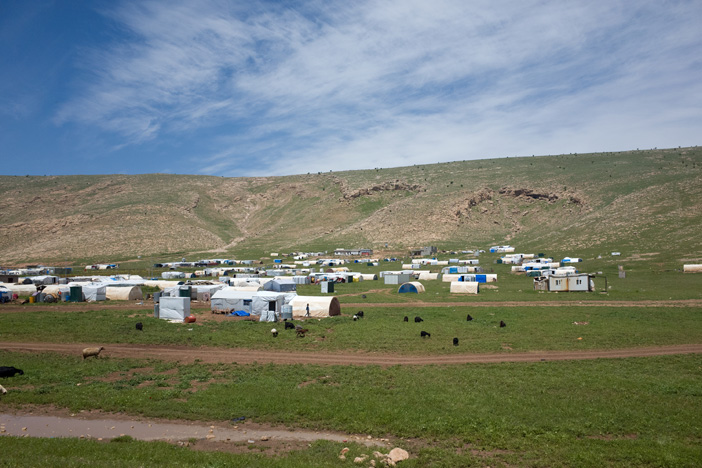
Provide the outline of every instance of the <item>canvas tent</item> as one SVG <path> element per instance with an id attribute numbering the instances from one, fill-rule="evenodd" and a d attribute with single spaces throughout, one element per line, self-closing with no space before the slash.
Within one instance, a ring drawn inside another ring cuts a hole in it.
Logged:
<path id="1" fill-rule="evenodd" d="M 112 300 L 143 300 L 143 294 L 141 288 L 137 286 L 106 286 L 106 298 Z"/>
<path id="2" fill-rule="evenodd" d="M 340 315 L 341 311 L 341 307 L 338 298 L 331 296 L 322 297 L 320 296 L 295 296 L 289 303 L 293 308 L 293 318 L 304 318 L 306 315 L 306 306 L 309 305 L 310 313 L 310 317 L 318 318 L 334 316 Z"/>
<path id="3" fill-rule="evenodd" d="M 685 272 L 702 272 L 702 264 L 685 264 L 683 270 Z"/>
<path id="4" fill-rule="evenodd" d="M 106 294 L 106 283 L 88 282 L 72 282 L 67 284 L 69 287 L 74 286 L 81 286 L 83 296 L 83 300 L 89 302 L 99 301 L 103 301 L 107 299 Z"/>
<path id="5" fill-rule="evenodd" d="M 33 283 L 31 284 L 4 283 L 3 282 L 0 286 L 1 286 L 9 290 L 13 293 L 19 296 L 27 296 L 32 294 L 37 291 L 36 287 Z"/>
<path id="6" fill-rule="evenodd" d="M 438 280 L 439 278 L 439 273 L 434 273 L 426 271 L 424 271 L 419 274 L 418 279 L 421 280 Z"/>
<path id="7" fill-rule="evenodd" d="M 450 287 L 450 293 L 467 294 L 479 294 L 479 282 L 457 281 L 452 281 Z"/>
<path id="8" fill-rule="evenodd" d="M 265 291 L 280 292 L 292 292 L 296 291 L 297 285 L 292 278 L 277 278 L 272 281 L 266 282 L 263 288 Z"/>
<path id="9" fill-rule="evenodd" d="M 254 291 L 242 291 L 231 288 L 224 288 L 214 293 L 211 297 L 211 311 L 219 313 L 228 313 L 234 311 L 244 311 L 251 314 L 252 310 L 252 300 Z"/>
<path id="10" fill-rule="evenodd" d="M 158 305 L 159 309 L 158 318 L 163 319 L 184 321 L 184 319 L 190 315 L 190 299 L 183 297 L 162 297 Z"/>
<path id="11" fill-rule="evenodd" d="M 424 286 L 419 282 L 408 282 L 401 285 L 398 290 L 398 293 L 421 293 L 425 292 Z"/>
<path id="12" fill-rule="evenodd" d="M 281 293 L 265 291 L 259 291 L 252 296 L 252 307 L 251 314 L 263 317 L 269 318 L 271 315 L 280 316 L 282 312 L 282 306 L 285 302 L 285 294 Z"/>

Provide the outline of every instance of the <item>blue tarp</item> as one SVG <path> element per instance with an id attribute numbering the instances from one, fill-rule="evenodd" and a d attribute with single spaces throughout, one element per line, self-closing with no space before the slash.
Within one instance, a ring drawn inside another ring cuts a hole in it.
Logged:
<path id="1" fill-rule="evenodd" d="M 247 312 L 242 310 L 237 310 L 239 311 L 233 311 L 228 315 L 235 316 L 250 316 L 250 313 Z"/>

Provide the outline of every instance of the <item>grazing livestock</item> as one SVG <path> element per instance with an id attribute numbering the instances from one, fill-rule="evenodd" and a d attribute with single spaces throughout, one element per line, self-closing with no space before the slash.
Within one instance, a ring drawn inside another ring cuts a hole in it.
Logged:
<path id="1" fill-rule="evenodd" d="M 423 322 L 423 319 L 421 317 L 417 316 L 414 318 L 414 322 L 417 323 Z"/>
<path id="2" fill-rule="evenodd" d="M 82 356 L 83 354 L 83 359 L 93 356 L 97 358 L 102 350 L 104 350 L 104 347 L 91 347 L 83 349 Z"/>
<path id="3" fill-rule="evenodd" d="M 362 296 L 363 299 L 366 299 L 367 296 L 364 294 Z"/>
<path id="4" fill-rule="evenodd" d="M 296 328 L 296 333 L 297 337 L 305 337 L 305 333 L 306 333 L 310 330 L 299 327 L 301 328 Z"/>
<path id="5" fill-rule="evenodd" d="M 459 342 L 459 339 L 456 337 L 454 337 L 453 340 L 453 344 L 454 346 L 458 346 Z"/>
<path id="6" fill-rule="evenodd" d="M 23 375 L 24 373 L 22 370 L 14 367 L 3 366 L 1 367 L 0 368 L 0 377 L 4 378 L 11 377 L 15 376 L 16 374 Z"/>
<path id="7" fill-rule="evenodd" d="M 285 329 L 295 329 L 295 325 L 291 322 L 285 322 Z"/>
<path id="8" fill-rule="evenodd" d="M 472 321 L 473 319 L 473 318 L 469 313 L 466 318 L 466 321 Z"/>
<path id="9" fill-rule="evenodd" d="M 356 315 L 353 315 L 352 319 L 355 321 L 356 321 L 360 318 Z"/>
<path id="10" fill-rule="evenodd" d="M 500 321 L 500 327 L 502 328 L 506 327 L 506 323 L 504 321 Z"/>
<path id="11" fill-rule="evenodd" d="M 143 331 L 143 323 L 141 322 L 137 322 L 136 325 L 136 330 Z"/>
<path id="12" fill-rule="evenodd" d="M 7 390 L 1 385 L 0 386 L 0 394 L 4 395 L 7 394 Z"/>
<path id="13" fill-rule="evenodd" d="M 404 316 L 404 317 L 403 321 L 406 322 L 410 321 L 409 320 L 407 316 Z"/>
<path id="14" fill-rule="evenodd" d="M 355 314 L 358 318 L 363 318 L 364 316 L 364 312 L 362 311 L 360 311 Z"/>
<path id="15" fill-rule="evenodd" d="M 271 330 L 272 335 L 274 338 L 278 336 L 278 331 L 274 328 L 272 329 Z"/>
<path id="16" fill-rule="evenodd" d="M 421 331 L 420 334 L 420 335 L 422 338 L 431 337 L 431 334 L 425 331 Z"/>

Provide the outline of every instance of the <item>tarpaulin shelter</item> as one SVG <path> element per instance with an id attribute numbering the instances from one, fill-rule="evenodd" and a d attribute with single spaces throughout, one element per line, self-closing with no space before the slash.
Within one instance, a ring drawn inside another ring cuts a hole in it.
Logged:
<path id="1" fill-rule="evenodd" d="M 424 286 L 419 282 L 408 282 L 401 285 L 398 290 L 398 293 L 421 293 L 425 292 Z"/>

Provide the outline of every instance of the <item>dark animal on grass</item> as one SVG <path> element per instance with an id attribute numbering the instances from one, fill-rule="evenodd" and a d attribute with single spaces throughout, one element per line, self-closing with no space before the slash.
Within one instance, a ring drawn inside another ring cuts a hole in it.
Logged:
<path id="1" fill-rule="evenodd" d="M 410 321 L 409 320 L 407 316 L 404 316 L 404 317 L 403 321 L 406 322 Z"/>
<path id="2" fill-rule="evenodd" d="M 297 337 L 305 337 L 305 334 L 310 330 L 302 328 L 298 328 L 297 327 L 296 332 Z"/>
<path id="3" fill-rule="evenodd" d="M 506 327 L 506 323 L 504 321 L 500 321 L 500 327 L 502 328 Z"/>
<path id="4" fill-rule="evenodd" d="M 137 322 L 136 325 L 136 330 L 143 331 L 143 323 L 141 322 Z"/>
<path id="5" fill-rule="evenodd" d="M 366 299 L 366 295 L 364 293 L 362 296 L 363 299 Z"/>
<path id="6" fill-rule="evenodd" d="M 291 322 L 285 322 L 285 324 L 284 326 L 286 330 L 289 329 L 295 329 L 295 325 Z"/>
<path id="7" fill-rule="evenodd" d="M 459 342 L 459 339 L 456 337 L 454 337 L 453 340 L 453 344 L 454 346 L 458 346 Z"/>
<path id="8" fill-rule="evenodd" d="M 417 316 L 414 318 L 414 322 L 417 323 L 423 322 L 423 319 L 421 317 Z"/>
<path id="9" fill-rule="evenodd" d="M 0 367 L 0 377 L 4 378 L 11 377 L 12 377 L 18 374 L 23 376 L 24 372 L 22 370 L 14 367 L 8 366 L 4 366 Z"/>
<path id="10" fill-rule="evenodd" d="M 362 311 L 358 311 L 355 315 L 360 318 L 363 318 L 364 316 L 364 312 Z"/>
<path id="11" fill-rule="evenodd" d="M 472 321 L 473 319 L 473 318 L 469 313 L 466 318 L 466 321 Z"/>
<path id="12" fill-rule="evenodd" d="M 421 337 L 424 338 L 431 337 L 431 334 L 425 331 L 421 331 L 420 334 Z"/>

